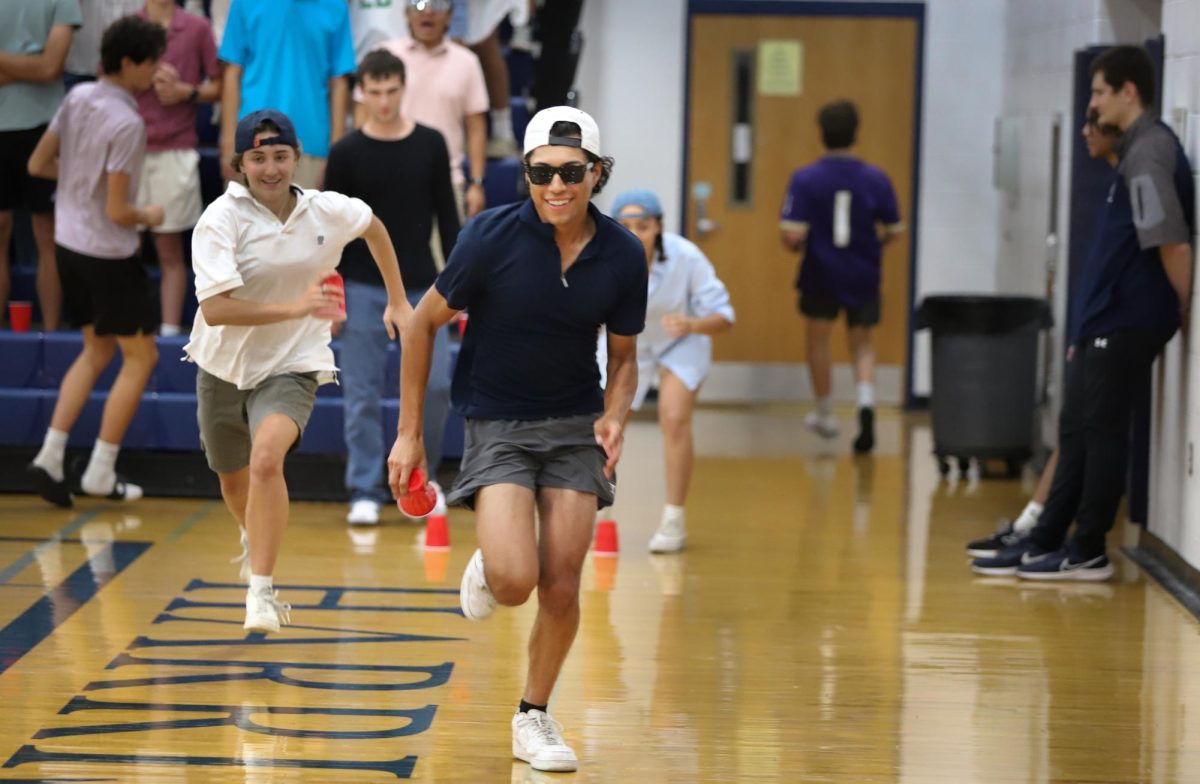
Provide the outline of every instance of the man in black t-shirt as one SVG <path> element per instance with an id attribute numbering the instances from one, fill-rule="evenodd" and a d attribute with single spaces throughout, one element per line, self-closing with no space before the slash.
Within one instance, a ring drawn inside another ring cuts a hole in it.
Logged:
<path id="1" fill-rule="evenodd" d="M 364 200 L 384 223 L 395 247 L 410 300 L 414 307 L 438 275 L 428 242 L 436 216 L 443 249 L 452 250 L 460 225 L 450 177 L 447 147 L 439 132 L 406 119 L 400 112 L 405 73 L 403 61 L 383 49 L 370 52 L 362 61 L 357 75 L 368 117 L 364 126 L 336 142 L 328 157 L 325 188 Z M 350 524 L 371 525 L 378 523 L 380 506 L 390 498 L 383 481 L 384 437 L 380 404 L 385 382 L 385 360 L 388 338 L 382 315 L 387 297 L 381 277 L 363 240 L 348 244 L 339 269 L 345 279 L 347 319 L 342 329 L 341 367 L 344 405 L 344 431 L 348 454 L 345 482 L 352 502 L 347 519 Z M 445 329 L 438 331 L 434 344 L 430 381 L 424 409 L 426 459 L 434 473 L 443 456 L 443 435 L 449 407 L 450 347 Z M 439 505 L 445 505 L 439 488 Z"/>
<path id="2" fill-rule="evenodd" d="M 428 377 L 433 336 L 460 311 L 469 308 L 471 317 L 453 379 L 453 401 L 468 421 L 462 469 L 448 500 L 474 507 L 479 545 L 463 575 L 459 602 L 466 618 L 482 621 L 497 605 L 518 606 L 537 590 L 538 610 L 529 645 L 529 665 L 524 694 L 512 723 L 514 755 L 540 770 L 574 771 L 578 761 L 547 712 L 547 703 L 578 628 L 580 573 L 589 547 L 596 509 L 612 503 L 625 422 L 637 386 L 636 337 L 644 329 L 648 270 L 641 242 L 589 202 L 609 178 L 613 159 L 602 156 L 597 123 L 582 110 L 561 106 L 541 110 L 526 127 L 524 164 L 530 199 L 482 212 L 467 225 L 446 267 L 416 309 L 403 340 L 400 429 L 389 460 L 389 482 L 399 497 L 406 494 L 410 472 L 422 464 L 420 400 Z M 595 353 L 599 328 L 606 327 L 608 385 L 601 391 Z"/>

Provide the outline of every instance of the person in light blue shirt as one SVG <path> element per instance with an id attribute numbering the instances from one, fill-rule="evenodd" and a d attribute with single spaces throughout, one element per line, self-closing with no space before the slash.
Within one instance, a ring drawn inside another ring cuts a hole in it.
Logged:
<path id="1" fill-rule="evenodd" d="M 632 407 L 639 410 L 653 381 L 658 380 L 658 416 L 664 439 L 667 497 L 660 524 L 649 545 L 651 552 L 676 552 L 685 548 L 686 536 L 684 509 L 693 460 L 692 415 L 700 386 L 708 375 L 712 360 L 712 340 L 710 336 L 731 329 L 735 316 L 728 292 L 704 253 L 692 242 L 676 234 L 662 231 L 662 207 L 656 195 L 648 190 L 628 190 L 616 196 L 611 213 L 643 243 L 649 268 L 646 326 L 638 345 L 638 384 Z"/>
<path id="2" fill-rule="evenodd" d="M 280 110 L 292 119 L 301 143 L 302 155 L 293 180 L 304 188 L 319 188 L 323 182 L 324 164 L 331 144 L 344 134 L 349 96 L 347 78 L 356 68 L 347 3 L 343 0 L 234 0 L 228 15 L 218 56 L 225 64 L 222 116 L 221 155 L 226 179 L 236 179 L 229 166 L 233 155 L 234 132 L 238 120 L 259 109 Z"/>

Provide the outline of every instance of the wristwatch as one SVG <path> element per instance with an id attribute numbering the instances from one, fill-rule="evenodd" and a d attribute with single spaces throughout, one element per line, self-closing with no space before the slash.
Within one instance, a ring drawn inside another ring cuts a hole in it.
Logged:
<path id="1" fill-rule="evenodd" d="M 199 91 L 198 86 L 193 85 L 188 100 L 189 102 L 194 103 L 198 100 Z"/>
<path id="2" fill-rule="evenodd" d="M 482 187 L 485 181 L 483 177 L 471 177 L 468 181 L 469 185 L 477 185 Z"/>

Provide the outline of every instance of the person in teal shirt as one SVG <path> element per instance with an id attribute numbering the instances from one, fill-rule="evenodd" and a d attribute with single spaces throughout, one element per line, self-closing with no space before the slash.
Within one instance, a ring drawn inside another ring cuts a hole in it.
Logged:
<path id="1" fill-rule="evenodd" d="M 233 155 L 234 131 L 238 120 L 259 109 L 279 110 L 291 118 L 300 140 L 302 156 L 293 181 L 305 188 L 319 188 L 323 180 L 324 164 L 331 144 L 344 134 L 349 95 L 347 78 L 356 68 L 347 3 L 343 0 L 234 0 L 228 15 L 218 55 L 226 64 L 222 101 L 221 157 L 226 179 L 234 179 L 229 165 Z"/>
<path id="2" fill-rule="evenodd" d="M 6 313 L 10 287 L 9 250 L 13 227 L 13 210 L 24 209 L 31 213 L 38 254 L 37 288 L 43 327 L 54 331 L 59 325 L 62 295 L 55 262 L 53 202 L 54 182 L 30 176 L 25 165 L 62 100 L 64 93 L 61 77 L 74 32 L 83 22 L 78 0 L 5 0 L 0 6 L 0 313 Z"/>

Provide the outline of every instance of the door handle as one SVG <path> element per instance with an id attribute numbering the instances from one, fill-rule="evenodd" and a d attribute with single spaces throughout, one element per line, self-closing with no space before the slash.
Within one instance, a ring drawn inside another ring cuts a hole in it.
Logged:
<path id="1" fill-rule="evenodd" d="M 696 229 L 697 239 L 702 239 L 719 228 L 719 223 L 708 217 L 708 201 L 711 196 L 712 190 L 711 184 L 706 182 L 698 182 L 693 185 L 692 193 L 696 206 Z"/>

